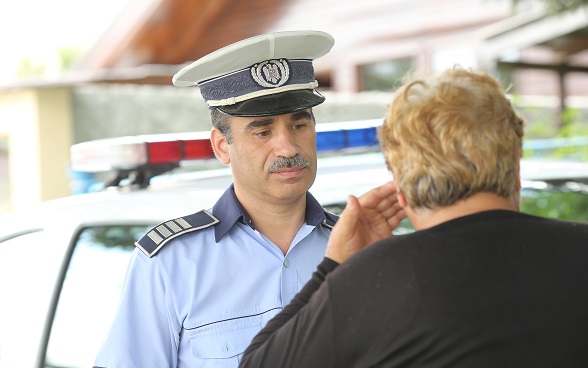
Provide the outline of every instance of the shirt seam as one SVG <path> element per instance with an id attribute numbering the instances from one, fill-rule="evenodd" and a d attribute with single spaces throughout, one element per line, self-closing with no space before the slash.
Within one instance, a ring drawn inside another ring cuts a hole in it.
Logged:
<path id="1" fill-rule="evenodd" d="M 197 326 L 189 328 L 185 328 L 185 330 L 189 331 L 194 330 L 201 328 L 218 323 L 226 322 L 228 321 L 235 320 L 252 317 L 259 316 L 272 311 L 275 310 L 279 310 L 284 309 L 281 307 L 275 307 L 258 313 L 247 315 L 229 318 L 221 320 L 211 322 L 207 323 Z"/>
<path id="2" fill-rule="evenodd" d="M 174 331 L 174 340 L 176 351 L 180 350 L 179 349 L 179 338 L 181 331 L 182 327 L 180 322 L 179 315 L 176 302 L 174 298 L 174 290 L 169 279 L 169 276 L 166 269 L 162 264 L 158 258 L 152 258 L 155 260 L 158 267 L 161 271 L 164 277 L 164 281 L 166 285 L 166 287 L 170 290 L 169 295 L 173 308 L 174 316 L 175 316 L 175 320 L 172 326 L 175 326 Z M 165 309 L 169 312 L 168 308 Z M 168 316 L 169 319 L 172 316 Z"/>

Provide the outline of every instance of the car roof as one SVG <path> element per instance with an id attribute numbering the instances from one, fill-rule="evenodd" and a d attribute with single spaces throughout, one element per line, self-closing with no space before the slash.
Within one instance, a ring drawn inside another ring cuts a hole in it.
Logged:
<path id="1" fill-rule="evenodd" d="M 109 188 L 101 192 L 77 195 L 44 202 L 32 208 L 11 213 L 0 217 L 5 225 L 0 227 L 0 238 L 26 228 L 42 227 L 49 222 L 69 222 L 70 226 L 88 224 L 154 224 L 193 213 L 203 209 L 210 209 L 232 182 L 232 175 L 229 167 L 184 173 L 171 173 L 154 178 L 152 186 L 141 190 L 126 190 L 122 188 Z M 310 191 L 323 205 L 345 203 L 349 194 L 360 195 L 377 185 L 393 179 L 388 171 L 381 151 L 370 151 L 360 153 L 354 152 L 319 158 L 317 177 Z M 522 159 L 521 164 L 521 177 L 523 181 L 544 181 L 556 184 L 571 180 L 588 181 L 588 163 L 552 160 Z"/>
<path id="2" fill-rule="evenodd" d="M 553 184 L 560 184 L 567 181 L 576 181 L 588 183 L 588 162 L 564 160 L 548 159 L 527 158 L 521 160 L 521 179 L 531 181 L 542 181 L 549 182 Z"/>

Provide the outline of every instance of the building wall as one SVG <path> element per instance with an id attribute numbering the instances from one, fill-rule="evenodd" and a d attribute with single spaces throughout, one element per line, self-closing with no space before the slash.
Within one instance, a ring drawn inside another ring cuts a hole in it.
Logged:
<path id="1" fill-rule="evenodd" d="M 467 67 L 477 65 L 477 48 L 485 35 L 481 29 L 509 16 L 512 11 L 512 0 L 375 0 L 343 3 L 336 0 L 291 0 L 285 8 L 283 15 L 267 31 L 274 31 L 296 29 L 320 29 L 333 35 L 336 41 L 332 51 L 315 62 L 317 73 L 329 71 L 332 83 L 332 89 L 339 92 L 355 92 L 361 90 L 358 73 L 358 68 L 363 65 L 388 60 L 409 57 L 413 59 L 415 68 L 431 68 L 438 69 L 460 63 Z"/>
<path id="2" fill-rule="evenodd" d="M 96 85 L 75 88 L 73 95 L 74 143 L 97 139 L 129 135 L 173 133 L 211 130 L 209 111 L 197 88 L 179 88 L 171 86 Z M 390 94 L 383 92 L 366 92 L 359 94 L 324 92 L 326 102 L 314 108 L 317 123 L 383 118 Z"/>

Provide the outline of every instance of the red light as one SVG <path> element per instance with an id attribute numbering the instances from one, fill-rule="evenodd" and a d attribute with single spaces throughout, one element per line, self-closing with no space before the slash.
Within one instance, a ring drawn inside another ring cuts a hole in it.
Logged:
<path id="1" fill-rule="evenodd" d="M 163 142 L 151 142 L 147 143 L 148 147 L 148 163 L 152 165 L 174 163 L 178 163 L 182 158 L 181 141 L 167 141 Z"/>
<path id="2" fill-rule="evenodd" d="M 211 143 L 209 139 L 200 139 L 196 140 L 186 140 L 182 142 L 184 147 L 183 152 L 183 159 L 186 160 L 205 159 L 214 157 L 214 153 L 212 149 Z"/>

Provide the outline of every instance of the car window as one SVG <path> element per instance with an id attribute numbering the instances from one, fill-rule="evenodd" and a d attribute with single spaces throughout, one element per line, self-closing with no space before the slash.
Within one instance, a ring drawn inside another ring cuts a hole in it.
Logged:
<path id="1" fill-rule="evenodd" d="M 546 217 L 565 220 L 584 222 L 588 222 L 588 184 L 580 182 L 571 181 L 557 184 L 552 184 L 536 181 L 538 182 L 527 182 L 525 187 L 521 190 L 521 212 Z M 414 228 L 409 220 L 405 218 L 393 232 L 394 236 L 414 232 Z M 346 202 L 328 204 L 323 207 L 333 214 L 340 215 L 346 206 Z"/>
<path id="2" fill-rule="evenodd" d="M 405 219 L 400 222 L 397 228 L 395 228 L 392 232 L 393 235 L 397 235 L 406 234 L 414 232 L 414 228 L 411 223 L 409 219 Z M 334 203 L 323 206 L 327 211 L 338 216 L 340 216 L 346 206 L 346 202 L 340 202 L 338 203 Z"/>
<path id="3" fill-rule="evenodd" d="M 46 281 L 52 277 L 48 274 L 45 235 L 43 231 L 38 230 L 27 233 L 23 233 L 0 241 L 0 367 L 32 366 L 35 358 L 35 351 L 29 349 L 36 348 L 36 344 L 40 338 L 48 305 L 51 298 L 52 291 L 51 284 Z"/>
<path id="4" fill-rule="evenodd" d="M 61 367 L 66 368 L 91 367 L 104 337 L 108 330 L 116 309 L 129 260 L 134 249 L 134 241 L 140 238 L 152 225 L 142 226 L 103 226 L 87 228 L 79 233 L 63 283 L 50 335 L 46 356 L 45 367 Z"/>
<path id="5" fill-rule="evenodd" d="M 546 217 L 583 222 L 588 222 L 588 185 L 580 182 L 569 182 L 559 185 L 554 185 L 538 182 L 533 186 L 524 188 L 521 193 L 521 211 L 524 212 Z"/>

